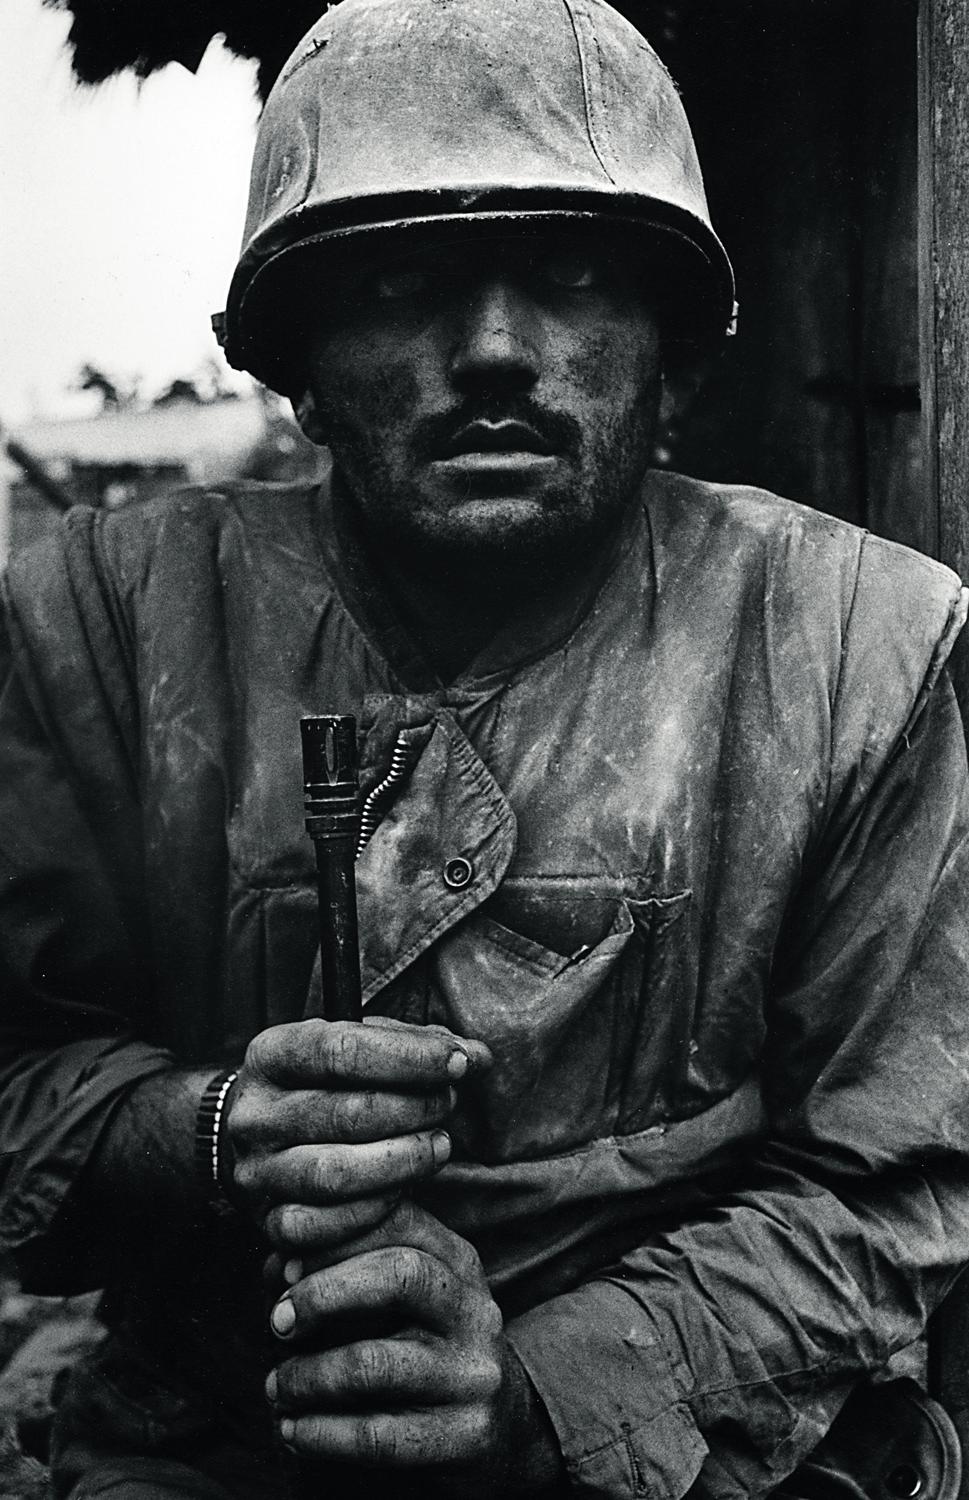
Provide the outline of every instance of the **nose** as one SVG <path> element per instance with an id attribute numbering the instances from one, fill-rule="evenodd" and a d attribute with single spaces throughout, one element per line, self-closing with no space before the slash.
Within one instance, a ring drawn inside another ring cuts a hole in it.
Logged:
<path id="1" fill-rule="evenodd" d="M 530 300 L 511 280 L 496 276 L 475 285 L 461 311 L 457 338 L 452 352 L 450 370 L 453 383 L 462 394 L 494 387 L 504 390 L 525 390 L 536 384 L 541 368 L 539 311 Z"/>

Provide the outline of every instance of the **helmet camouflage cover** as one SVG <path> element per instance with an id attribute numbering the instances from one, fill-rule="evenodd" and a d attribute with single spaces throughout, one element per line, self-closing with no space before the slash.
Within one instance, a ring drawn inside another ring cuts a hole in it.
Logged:
<path id="1" fill-rule="evenodd" d="M 301 309 L 322 305 L 326 258 L 352 237 L 354 255 L 361 253 L 360 236 L 421 226 L 490 222 L 523 228 L 533 223 L 614 220 L 642 239 L 644 261 L 674 271 L 667 289 L 681 336 L 709 344 L 727 332 L 735 309 L 731 264 L 712 227 L 692 134 L 674 83 L 651 46 L 603 0 L 344 0 L 323 15 L 292 54 L 268 99 L 257 134 L 242 251 L 230 287 L 222 334 L 228 361 L 287 394 L 294 389 Z"/>

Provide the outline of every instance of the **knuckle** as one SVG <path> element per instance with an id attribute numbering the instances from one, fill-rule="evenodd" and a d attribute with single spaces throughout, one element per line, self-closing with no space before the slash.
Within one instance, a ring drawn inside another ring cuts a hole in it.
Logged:
<path id="1" fill-rule="evenodd" d="M 350 1176 L 345 1157 L 340 1149 L 321 1148 L 313 1157 L 310 1169 L 311 1185 L 314 1196 L 324 1200 L 337 1199 L 343 1195 L 347 1188 Z"/>
<path id="2" fill-rule="evenodd" d="M 249 1041 L 245 1051 L 242 1072 L 245 1074 L 260 1075 L 262 1071 L 262 1064 L 265 1052 L 264 1033 L 259 1033 Z"/>
<path id="3" fill-rule="evenodd" d="M 408 1176 L 415 1178 L 427 1176 L 434 1170 L 435 1163 L 430 1136 L 424 1132 L 408 1137 L 404 1149 L 405 1170 Z"/>
<path id="4" fill-rule="evenodd" d="M 244 1083 L 238 1087 L 225 1120 L 225 1128 L 233 1144 L 235 1150 L 245 1147 L 247 1143 L 256 1139 L 260 1133 L 259 1129 L 262 1118 L 262 1112 L 257 1106 L 247 1085 Z"/>
<path id="5" fill-rule="evenodd" d="M 380 1343 L 369 1342 L 358 1345 L 346 1351 L 348 1378 L 353 1391 L 363 1394 L 377 1394 L 386 1388 L 391 1378 L 391 1363 L 388 1352 Z"/>
<path id="6" fill-rule="evenodd" d="M 335 1141 L 355 1140 L 360 1128 L 362 1114 L 366 1114 L 366 1100 L 362 1109 L 359 1099 L 351 1094 L 335 1094 L 330 1097 L 329 1108 L 329 1118 L 330 1133 Z"/>
<path id="7" fill-rule="evenodd" d="M 294 1245 L 300 1243 L 305 1216 L 298 1206 L 293 1204 L 275 1205 L 267 1214 L 264 1223 L 264 1232 L 274 1244 Z"/>
<path id="8" fill-rule="evenodd" d="M 347 1234 L 353 1235 L 373 1228 L 384 1220 L 392 1210 L 394 1199 L 385 1197 L 360 1199 L 347 1204 L 346 1225 Z"/>
<path id="9" fill-rule="evenodd" d="M 479 1394 L 480 1398 L 489 1403 L 498 1395 L 502 1384 L 502 1369 L 499 1361 L 490 1357 L 481 1357 L 474 1363 L 473 1372 L 474 1385 Z"/>
<path id="10" fill-rule="evenodd" d="M 504 1322 L 500 1309 L 490 1297 L 482 1300 L 482 1304 L 479 1314 L 480 1325 L 485 1336 L 497 1340 L 503 1332 Z"/>
<path id="11" fill-rule="evenodd" d="M 393 1436 L 393 1427 L 387 1428 L 373 1419 L 364 1417 L 360 1422 L 357 1433 L 357 1451 L 361 1462 L 366 1465 L 375 1467 L 384 1464 L 392 1464 L 397 1446 Z"/>
<path id="12" fill-rule="evenodd" d="M 416 1205 L 411 1197 L 406 1195 L 400 1197 L 395 1206 L 393 1216 L 393 1228 L 395 1233 L 402 1236 L 417 1235 L 423 1227 L 425 1220 L 424 1212 Z"/>
<path id="13" fill-rule="evenodd" d="M 357 1034 L 358 1028 L 349 1022 L 332 1022 L 327 1024 L 327 1028 L 322 1040 L 328 1069 L 337 1076 L 344 1077 L 352 1075 L 357 1070 L 359 1055 L 359 1038 Z"/>
<path id="14" fill-rule="evenodd" d="M 265 1217 L 263 1225 L 264 1231 L 269 1239 L 276 1244 L 287 1241 L 288 1236 L 289 1220 L 288 1205 L 283 1206 L 277 1205 L 269 1210 Z"/>
<path id="15" fill-rule="evenodd" d="M 276 1384 L 276 1404 L 284 1407 L 292 1405 L 297 1399 L 298 1395 L 297 1380 L 295 1372 L 295 1361 L 288 1361 L 275 1368 Z"/>
<path id="16" fill-rule="evenodd" d="M 449 1257 L 463 1280 L 477 1284 L 484 1283 L 486 1279 L 482 1263 L 475 1247 L 462 1237 L 455 1235 L 453 1246 L 449 1253 Z"/>
<path id="17" fill-rule="evenodd" d="M 315 1362 L 311 1359 L 299 1359 L 292 1362 L 289 1378 L 289 1399 L 295 1405 L 303 1405 L 312 1402 L 317 1393 L 318 1386 Z"/>
<path id="18" fill-rule="evenodd" d="M 288 1361 L 276 1368 L 277 1383 L 276 1404 L 282 1407 L 298 1410 L 311 1404 L 317 1393 L 317 1382 L 314 1377 L 315 1369 L 313 1359 L 299 1358 Z"/>
<path id="19" fill-rule="evenodd" d="M 318 1274 L 314 1273 L 304 1277 L 299 1283 L 290 1289 L 288 1295 L 296 1314 L 296 1329 L 305 1331 L 307 1324 L 312 1325 L 325 1310 L 325 1301 Z"/>
<path id="20" fill-rule="evenodd" d="M 265 1077 L 277 1063 L 283 1040 L 282 1034 L 287 1028 L 277 1027 L 264 1030 L 251 1039 L 245 1052 L 244 1070 L 258 1077 Z"/>
<path id="21" fill-rule="evenodd" d="M 428 1284 L 427 1256 L 409 1246 L 397 1246 L 390 1252 L 389 1275 L 393 1285 L 403 1301 L 422 1300 Z"/>

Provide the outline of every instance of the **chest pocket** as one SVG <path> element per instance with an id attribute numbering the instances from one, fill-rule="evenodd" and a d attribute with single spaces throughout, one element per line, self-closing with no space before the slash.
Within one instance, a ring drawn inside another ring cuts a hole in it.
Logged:
<path id="1" fill-rule="evenodd" d="M 687 915 L 692 893 L 685 891 L 666 896 L 616 899 L 608 929 L 594 945 L 567 957 L 479 912 L 460 925 L 435 951 L 430 1019 L 487 1042 L 496 1059 L 492 1072 L 472 1085 L 457 1131 L 462 1148 L 477 1160 L 494 1162 L 554 1156 L 608 1136 L 633 1134 L 662 1124 L 674 1110 L 688 1064 L 695 982 L 691 982 Z"/>

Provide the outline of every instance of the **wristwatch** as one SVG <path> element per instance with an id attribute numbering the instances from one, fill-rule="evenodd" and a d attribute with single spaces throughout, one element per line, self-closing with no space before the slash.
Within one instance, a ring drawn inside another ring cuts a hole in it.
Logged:
<path id="1" fill-rule="evenodd" d="M 207 1085 L 201 1097 L 196 1117 L 195 1136 L 195 1163 L 197 1176 L 210 1206 L 216 1213 L 225 1214 L 235 1211 L 225 1191 L 222 1178 L 221 1133 L 225 1122 L 227 1099 L 238 1076 L 237 1070 L 223 1071 L 214 1076 Z"/>

